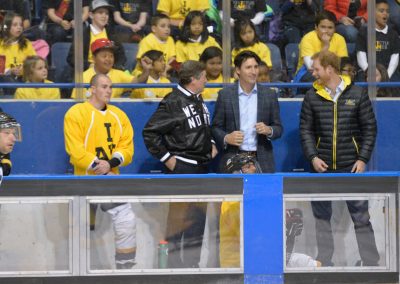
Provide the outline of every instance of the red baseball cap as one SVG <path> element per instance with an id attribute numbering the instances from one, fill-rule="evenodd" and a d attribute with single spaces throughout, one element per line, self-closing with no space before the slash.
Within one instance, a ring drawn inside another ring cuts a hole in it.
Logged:
<path id="1" fill-rule="evenodd" d="M 92 54 L 93 54 L 102 49 L 109 49 L 113 52 L 115 47 L 113 41 L 108 40 L 110 39 L 102 38 L 101 38 L 96 40 L 91 44 L 91 50 Z"/>

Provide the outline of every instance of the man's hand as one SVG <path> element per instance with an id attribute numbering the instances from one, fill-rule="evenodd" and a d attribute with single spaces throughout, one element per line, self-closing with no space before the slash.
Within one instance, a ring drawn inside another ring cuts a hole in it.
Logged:
<path id="1" fill-rule="evenodd" d="M 211 155 L 212 153 L 212 158 L 214 158 L 218 153 L 217 147 L 213 144 L 212 145 L 212 151 Z"/>
<path id="2" fill-rule="evenodd" d="M 351 25 L 353 26 L 354 25 L 354 21 L 350 18 L 346 16 L 344 16 L 338 21 L 341 23 L 348 26 Z"/>
<path id="3" fill-rule="evenodd" d="M 110 165 L 107 161 L 103 160 L 97 160 L 95 161 L 96 165 L 93 169 L 94 173 L 97 175 L 101 175 L 108 174 L 110 171 L 111 170 Z"/>
<path id="4" fill-rule="evenodd" d="M 242 131 L 234 131 L 225 136 L 225 142 L 228 144 L 236 146 L 240 146 L 242 143 L 244 139 L 244 135 Z"/>
<path id="5" fill-rule="evenodd" d="M 165 166 L 170 170 L 173 171 L 175 168 L 176 164 L 176 160 L 175 156 L 173 156 L 165 162 Z"/>
<path id="6" fill-rule="evenodd" d="M 70 22 L 66 20 L 62 20 L 60 23 L 60 24 L 64 30 L 69 30 L 73 27 L 72 26 Z"/>
<path id="7" fill-rule="evenodd" d="M 264 122 L 259 122 L 255 124 L 256 131 L 259 135 L 260 134 L 268 136 L 272 134 L 272 129 L 269 125 L 268 127 Z"/>
<path id="8" fill-rule="evenodd" d="M 354 165 L 351 171 L 353 173 L 363 173 L 365 170 L 366 165 L 365 162 L 361 161 L 362 160 L 357 160 Z"/>
<path id="9" fill-rule="evenodd" d="M 312 165 L 316 172 L 317 171 L 318 173 L 322 173 L 327 171 L 328 167 L 328 165 L 321 159 L 317 157 L 314 157 L 312 161 Z"/>
<path id="10" fill-rule="evenodd" d="M 141 26 L 140 26 L 136 24 L 131 24 L 130 27 L 133 33 L 134 32 L 135 33 L 141 30 Z"/>

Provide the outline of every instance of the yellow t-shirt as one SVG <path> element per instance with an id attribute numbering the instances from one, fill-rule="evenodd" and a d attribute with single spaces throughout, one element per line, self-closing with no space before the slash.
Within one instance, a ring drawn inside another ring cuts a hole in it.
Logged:
<path id="1" fill-rule="evenodd" d="M 211 36 L 209 36 L 206 42 L 202 43 L 198 42 L 191 42 L 185 43 L 181 41 L 177 41 L 176 46 L 176 58 L 177 62 L 182 62 L 182 63 L 188 60 L 193 60 L 198 61 L 201 55 L 205 49 L 211 46 L 215 46 L 216 47 L 221 48 L 217 41 Z"/>
<path id="2" fill-rule="evenodd" d="M 299 59 L 296 73 L 304 63 L 304 56 L 312 56 L 316 53 L 322 50 L 322 43 L 318 36 L 315 30 L 304 35 L 299 45 Z M 345 39 L 340 35 L 335 32 L 331 39 L 330 43 L 329 50 L 335 54 L 340 57 L 347 57 L 348 55 Z"/>
<path id="3" fill-rule="evenodd" d="M 32 100 L 51 100 L 60 99 L 60 90 L 57 88 L 18 88 L 16 91 L 15 95 L 15 99 Z M 44 83 L 54 83 L 48 80 L 45 80 Z"/>
<path id="4" fill-rule="evenodd" d="M 218 92 L 223 88 L 211 88 L 205 87 L 202 93 L 203 100 L 204 99 L 217 99 L 218 95 Z M 223 77 L 221 73 L 215 80 L 208 80 L 207 83 L 223 83 Z M 231 83 L 235 81 L 234 80 L 232 77 L 230 80 Z"/>
<path id="5" fill-rule="evenodd" d="M 111 69 L 107 75 L 111 80 L 113 84 L 126 83 L 131 83 L 134 77 L 132 75 L 117 69 Z M 88 69 L 83 73 L 83 83 L 90 83 L 91 78 L 96 74 L 96 73 L 93 67 L 92 67 Z M 113 88 L 112 91 L 112 98 L 119 98 L 128 89 L 120 88 Z M 72 98 L 76 98 L 76 93 L 75 89 L 74 89 L 71 96 Z M 87 90 L 83 92 L 88 92 L 88 88 Z"/>
<path id="6" fill-rule="evenodd" d="M 103 38 L 108 38 L 107 34 L 106 29 L 102 29 L 104 30 L 102 31 L 97 34 L 94 34 L 91 30 L 90 35 L 90 41 L 88 55 L 88 61 L 89 63 L 93 63 L 93 55 L 91 51 L 91 45 L 95 40 Z"/>
<path id="7" fill-rule="evenodd" d="M 209 0 L 159 0 L 157 7 L 157 11 L 168 14 L 171 19 L 183 20 L 187 15 L 191 11 L 195 10 L 202 11 L 208 10 L 210 7 Z"/>
<path id="8" fill-rule="evenodd" d="M 230 267 L 240 267 L 240 202 L 222 202 L 221 208 L 220 221 L 220 266 L 225 268 Z"/>
<path id="9" fill-rule="evenodd" d="M 0 55 L 4 55 L 6 60 L 5 61 L 5 70 L 7 73 L 7 70 L 13 67 L 18 66 L 22 66 L 24 61 L 28 56 L 32 56 L 36 55 L 36 53 L 30 41 L 28 39 L 27 41 L 27 46 L 23 49 L 21 50 L 17 42 L 13 43 L 10 45 L 5 46 L 3 45 L 3 41 L 0 41 Z"/>
<path id="10" fill-rule="evenodd" d="M 165 97 L 168 93 L 172 92 L 172 88 L 140 88 L 136 89 L 133 89 L 131 94 L 131 98 L 142 98 L 140 99 L 147 98 L 161 98 Z M 170 83 L 169 79 L 165 77 L 160 77 L 159 80 L 156 80 L 150 76 L 149 75 L 147 82 L 145 82 L 149 84 L 164 83 Z"/>
<path id="11" fill-rule="evenodd" d="M 176 48 L 175 43 L 172 37 L 168 37 L 168 38 L 165 42 L 160 40 L 152 33 L 150 33 L 139 42 L 139 48 L 137 54 L 136 53 L 137 62 L 136 66 L 132 73 L 132 74 L 136 76 L 142 72 L 142 69 L 139 62 L 144 53 L 150 50 L 157 50 L 163 52 L 167 64 L 172 57 L 176 57 Z"/>
<path id="12" fill-rule="evenodd" d="M 134 151 L 133 140 L 133 129 L 129 119 L 123 111 L 116 107 L 108 104 L 106 111 L 100 111 L 95 108 L 88 102 L 76 104 L 69 109 L 65 115 L 64 120 L 64 134 L 66 151 L 70 157 L 70 161 L 74 168 L 74 175 L 92 175 L 91 166 L 96 157 L 99 159 L 110 160 L 114 157 L 118 158 L 121 162 L 120 166 L 125 166 L 131 163 Z M 111 172 L 118 174 L 120 170 L 116 166 Z"/>
<path id="13" fill-rule="evenodd" d="M 251 51 L 257 54 L 263 62 L 265 62 L 268 67 L 270 68 L 272 67 L 271 54 L 269 49 L 267 45 L 261 42 L 258 42 L 251 46 L 245 47 L 238 49 L 234 48 L 232 51 L 232 67 L 234 64 L 234 58 L 241 52 L 246 50 L 247 51 Z"/>

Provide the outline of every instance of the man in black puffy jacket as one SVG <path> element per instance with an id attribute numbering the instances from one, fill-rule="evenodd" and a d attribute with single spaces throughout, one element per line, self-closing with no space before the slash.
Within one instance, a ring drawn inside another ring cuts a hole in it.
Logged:
<path id="1" fill-rule="evenodd" d="M 339 75 L 340 59 L 334 54 L 328 51 L 323 51 L 312 56 L 313 75 L 316 79 L 313 85 L 314 89 L 310 90 L 306 95 L 303 102 L 300 121 L 301 141 L 306 158 L 312 163 L 312 171 L 320 173 L 334 173 L 343 172 L 360 173 L 364 172 L 374 147 L 377 131 L 376 119 L 368 95 L 364 93 L 360 87 L 352 85 L 350 77 Z M 379 256 L 376 246 L 374 234 L 368 210 L 368 201 L 363 200 L 345 201 L 354 224 L 358 246 L 363 266 L 378 266 Z M 311 204 L 316 223 L 316 232 L 318 251 L 317 260 L 321 262 L 323 266 L 333 266 L 332 257 L 334 249 L 332 231 L 330 221 L 332 214 L 331 201 L 315 201 Z"/>

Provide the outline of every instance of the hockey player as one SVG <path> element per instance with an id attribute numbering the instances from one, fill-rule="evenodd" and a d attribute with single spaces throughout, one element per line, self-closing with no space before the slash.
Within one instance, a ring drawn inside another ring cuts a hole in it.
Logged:
<path id="1" fill-rule="evenodd" d="M 125 166 L 131 163 L 133 155 L 133 129 L 128 117 L 123 111 L 116 107 L 108 104 L 110 100 L 112 91 L 111 81 L 105 74 L 96 74 L 90 81 L 90 96 L 86 102 L 76 104 L 67 111 L 64 120 L 64 130 L 66 150 L 70 157 L 70 162 L 74 165 L 74 175 L 110 175 L 119 173 L 119 166 Z M 102 210 L 110 214 L 114 228 L 116 251 L 115 257 L 117 269 L 130 269 L 135 264 L 136 248 L 136 233 L 135 216 L 129 203 L 109 204 L 101 205 Z"/>
<path id="2" fill-rule="evenodd" d="M 6 176 L 10 174 L 12 165 L 10 159 L 10 153 L 12 152 L 14 145 L 16 141 L 22 141 L 21 131 L 21 127 L 19 123 L 11 116 L 3 112 L 0 108 L 0 178 L 0 184 L 1 182 L 2 176 Z"/>
<path id="3" fill-rule="evenodd" d="M 240 267 L 240 202 L 222 202 L 221 208 L 220 225 L 220 267 Z M 305 254 L 292 252 L 295 244 L 295 238 L 302 233 L 303 225 L 302 211 L 298 208 L 286 209 L 286 263 L 287 267 L 321 267 L 320 262 Z M 225 168 L 225 173 L 246 174 L 262 173 L 261 167 L 257 161 L 256 157 L 247 153 L 239 153 L 227 160 Z"/>

